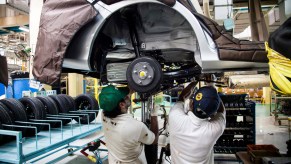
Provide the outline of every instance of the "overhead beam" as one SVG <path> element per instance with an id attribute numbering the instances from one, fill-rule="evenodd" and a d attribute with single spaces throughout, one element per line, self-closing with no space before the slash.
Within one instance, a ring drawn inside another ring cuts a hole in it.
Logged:
<path id="1" fill-rule="evenodd" d="M 21 9 L 11 5 L 12 4 L 7 3 L 6 5 L 5 3 L 5 6 L 20 13 L 25 15 L 29 15 L 29 12 L 25 11 Z"/>
<path id="2" fill-rule="evenodd" d="M 241 2 L 237 3 L 233 3 L 233 9 L 242 8 L 248 8 L 248 2 Z M 270 0 L 266 1 L 261 1 L 261 5 L 264 6 L 273 5 L 277 5 L 278 4 L 278 0 Z"/>
<path id="3" fill-rule="evenodd" d="M 261 7 L 261 0 L 253 1 L 254 0 L 249 0 L 249 13 L 250 23 L 252 38 L 253 41 L 267 41 L 268 39 L 268 32 L 266 24 L 263 13 Z"/>
<path id="4" fill-rule="evenodd" d="M 4 17 L 0 18 L 0 28 L 6 27 L 17 26 L 22 26 L 28 24 L 29 24 L 29 16 L 27 15 L 19 15 L 15 16 L 9 17 Z"/>
<path id="5" fill-rule="evenodd" d="M 13 31 L 11 31 L 0 27 L 0 30 L 3 31 L 4 31 L 11 34 L 16 33 Z"/>

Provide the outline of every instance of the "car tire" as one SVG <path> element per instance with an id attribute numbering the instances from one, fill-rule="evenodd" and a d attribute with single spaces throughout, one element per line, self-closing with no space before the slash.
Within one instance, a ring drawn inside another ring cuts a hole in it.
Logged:
<path id="1" fill-rule="evenodd" d="M 131 88 L 137 92 L 142 93 L 152 93 L 156 91 L 160 88 L 160 84 L 162 83 L 163 79 L 163 74 L 161 66 L 154 58 L 148 57 L 141 57 L 132 61 L 129 65 L 127 69 L 126 76 L 128 84 Z M 143 72 L 145 76 L 141 76 L 141 72 Z"/>
<path id="2" fill-rule="evenodd" d="M 27 97 L 19 99 L 19 100 L 23 105 L 25 107 L 25 111 L 28 118 L 29 119 L 35 119 L 42 120 L 46 119 L 45 107 L 44 106 L 41 102 L 41 101 L 35 98 L 25 98 Z M 37 133 L 41 131 L 45 127 L 42 125 L 33 125 L 37 127 Z M 32 136 L 35 135 L 35 131 L 33 130 L 29 130 L 27 134 L 28 136 Z"/>
<path id="3" fill-rule="evenodd" d="M 14 118 L 12 117 L 11 116 L 12 113 L 9 110 L 4 104 L 0 103 L 0 121 L 2 124 L 13 125 L 14 123 Z M 5 130 L 14 130 L 14 127 L 5 127 Z M 10 115 L 9 113 L 10 113 L 11 113 Z"/>
<path id="4" fill-rule="evenodd" d="M 87 94 L 83 94 L 78 96 L 75 98 L 76 109 L 80 110 L 99 110 L 99 108 L 98 101 L 92 96 Z M 83 116 L 80 118 L 80 123 L 82 124 L 86 124 L 88 123 L 88 119 L 87 116 Z M 95 114 L 91 113 L 89 115 L 89 122 L 91 122 L 95 120 Z M 98 114 L 98 111 L 96 113 L 96 118 Z M 79 121 L 78 119 L 75 119 L 78 123 Z"/>
<path id="5" fill-rule="evenodd" d="M 53 99 L 58 108 L 58 112 L 61 113 L 67 113 L 69 112 L 69 108 L 70 108 L 67 102 L 67 100 L 64 100 L 64 98 L 60 96 L 54 95 L 50 95 L 49 97 Z M 66 120 L 62 120 L 62 125 L 65 125 L 72 121 L 68 120 L 70 119 L 64 119 Z"/>
<path id="6" fill-rule="evenodd" d="M 1 102 L 0 101 L 0 106 L 2 106 L 2 107 L 8 114 L 13 121 L 14 124 L 15 118 L 13 112 L 11 110 L 10 111 L 8 107 Z"/>
<path id="7" fill-rule="evenodd" d="M 50 97 L 35 97 L 41 101 L 45 108 L 46 114 L 57 115 L 58 115 L 58 108 L 56 104 L 52 98 Z"/>
<path id="8" fill-rule="evenodd" d="M 21 121 L 26 122 L 28 121 L 24 106 L 23 107 L 22 103 L 17 100 L 12 98 L 7 98 L 9 99 L 4 99 L 0 100 L 0 102 L 2 102 L 13 114 L 15 122 L 16 121 Z M 27 136 L 26 135 L 27 128 L 21 128 L 22 134 L 23 136 Z"/>
<path id="9" fill-rule="evenodd" d="M 60 96 L 67 100 L 69 107 L 69 111 L 75 111 L 76 109 L 75 110 L 76 107 L 74 99 L 70 96 L 65 94 L 61 94 L 57 96 Z"/>
<path id="10" fill-rule="evenodd" d="M 3 143 L 4 139 L 3 141 L 3 135 L 0 135 L 0 144 Z M 4 129 L 3 128 L 2 124 L 1 123 L 0 121 L 0 130 Z"/>
<path id="11" fill-rule="evenodd" d="M 56 104 L 54 100 L 50 97 L 35 97 L 40 100 L 44 106 L 46 113 L 47 114 L 53 115 L 57 115 L 59 114 L 57 105 Z M 51 127 L 55 128 L 60 127 L 61 124 L 57 122 L 50 122 Z M 46 126 L 44 129 L 47 130 Z"/>

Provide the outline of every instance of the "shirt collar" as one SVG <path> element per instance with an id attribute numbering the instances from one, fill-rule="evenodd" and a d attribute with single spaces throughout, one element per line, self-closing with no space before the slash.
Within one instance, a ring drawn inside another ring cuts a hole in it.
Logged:
<path id="1" fill-rule="evenodd" d="M 208 121 L 207 117 L 206 119 L 204 119 L 198 118 L 197 115 L 196 117 L 192 111 L 190 111 L 189 110 L 188 115 L 193 123 L 197 125 L 200 125 L 204 122 Z"/>
<path id="2" fill-rule="evenodd" d="M 131 114 L 125 113 L 126 114 L 121 114 L 116 117 L 117 118 L 124 118 L 128 117 L 132 118 L 133 116 Z"/>

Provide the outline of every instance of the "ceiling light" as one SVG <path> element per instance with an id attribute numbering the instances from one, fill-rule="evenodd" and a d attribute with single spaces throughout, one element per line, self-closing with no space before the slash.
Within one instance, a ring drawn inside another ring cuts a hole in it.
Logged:
<path id="1" fill-rule="evenodd" d="M 19 29 L 20 30 L 27 32 L 29 32 L 29 28 L 25 26 L 20 26 Z"/>

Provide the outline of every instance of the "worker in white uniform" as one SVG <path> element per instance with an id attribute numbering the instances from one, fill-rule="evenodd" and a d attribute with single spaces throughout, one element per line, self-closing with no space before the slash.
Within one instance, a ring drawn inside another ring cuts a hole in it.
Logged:
<path id="1" fill-rule="evenodd" d="M 208 86 L 200 88 L 196 93 L 191 93 L 192 88 L 198 83 L 191 83 L 184 89 L 179 97 L 179 101 L 171 108 L 169 115 L 169 128 L 170 138 L 171 160 L 173 164 L 213 164 L 214 162 L 213 149 L 214 145 L 225 129 L 226 123 L 225 109 L 221 100 L 217 93 L 216 89 L 212 86 Z"/>
<path id="2" fill-rule="evenodd" d="M 127 87 L 121 88 L 110 85 L 104 88 L 103 88 L 99 96 L 99 104 L 103 112 L 102 121 L 105 139 L 109 154 L 108 156 L 109 164 L 147 164 L 143 148 L 144 143 L 148 145 L 157 144 L 158 138 L 158 129 L 157 114 L 157 110 L 153 109 L 151 112 L 151 125 L 150 129 L 142 122 L 135 119 L 128 112 L 128 108 L 131 104 L 131 93 Z"/>

